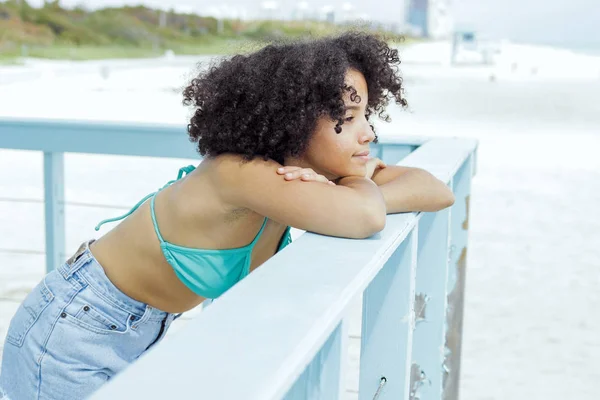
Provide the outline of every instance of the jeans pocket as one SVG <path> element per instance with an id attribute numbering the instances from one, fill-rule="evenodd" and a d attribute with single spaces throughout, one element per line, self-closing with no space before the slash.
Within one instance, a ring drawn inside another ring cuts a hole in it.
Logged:
<path id="1" fill-rule="evenodd" d="M 84 289 L 73 299 L 72 303 L 65 308 L 61 314 L 62 319 L 69 323 L 87 331 L 98 334 L 117 334 L 124 333 L 128 330 L 130 314 L 120 309 L 94 294 L 90 287 Z"/>
<path id="2" fill-rule="evenodd" d="M 6 341 L 18 347 L 22 346 L 27 334 L 39 318 L 42 313 L 55 297 L 45 284 L 45 277 L 27 296 L 18 308 L 16 313 L 11 320 L 7 334 Z"/>

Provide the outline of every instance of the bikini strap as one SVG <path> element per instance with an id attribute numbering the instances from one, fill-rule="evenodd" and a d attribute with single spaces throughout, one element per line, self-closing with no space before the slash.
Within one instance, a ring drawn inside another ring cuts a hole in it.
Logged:
<path id="1" fill-rule="evenodd" d="M 154 223 L 156 232 L 162 243 L 162 239 L 159 232 L 154 213 L 154 196 L 159 192 L 172 184 L 186 175 L 193 171 L 196 168 L 192 165 L 188 165 L 188 166 L 180 168 L 178 174 L 177 179 L 168 181 L 163 187 L 154 192 L 147 195 L 134 206 L 131 210 L 124 214 L 120 216 L 103 220 L 95 227 L 95 231 L 99 231 L 100 227 L 106 223 L 115 222 L 123 219 L 129 216 L 143 204 L 147 200 L 152 197 L 151 208 L 153 221 Z"/>
<path id="2" fill-rule="evenodd" d="M 155 204 L 156 192 L 152 197 L 150 205 L 151 211 L 151 216 L 155 231 L 158 238 L 161 244 L 165 242 L 161 235 L 160 232 L 156 218 L 155 211 Z"/>
<path id="3" fill-rule="evenodd" d="M 260 237 L 265 227 L 268 220 L 268 219 L 269 218 L 265 217 L 261 227 L 259 231 L 252 242 L 251 242 L 250 246 L 253 247 L 256 243 Z"/>
<path id="4" fill-rule="evenodd" d="M 158 192 L 157 192 L 152 195 L 150 206 L 151 212 L 151 216 L 156 234 L 161 244 L 165 242 L 160 232 L 156 218 L 155 209 L 155 199 Z M 170 185 L 178 180 L 180 180 L 183 176 L 188 174 L 196 168 L 192 165 L 188 165 L 188 166 L 180 168 L 178 173 L 177 180 L 169 181 L 161 190 Z"/>
<path id="5" fill-rule="evenodd" d="M 154 192 L 152 193 L 151 193 L 146 196 L 135 205 L 131 210 L 124 214 L 120 216 L 103 220 L 95 227 L 95 231 L 99 231 L 100 227 L 104 224 L 121 220 L 129 216 L 130 215 L 149 198 L 155 195 L 158 192 Z"/>
<path id="6" fill-rule="evenodd" d="M 191 165 L 188 165 L 188 166 L 180 168 L 178 173 L 177 180 L 181 179 L 185 173 L 185 175 L 186 175 L 195 170 L 195 166 Z"/>

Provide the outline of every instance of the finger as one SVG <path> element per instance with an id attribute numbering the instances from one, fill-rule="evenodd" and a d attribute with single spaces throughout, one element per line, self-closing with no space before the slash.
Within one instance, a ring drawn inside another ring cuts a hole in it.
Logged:
<path id="1" fill-rule="evenodd" d="M 320 175 L 319 176 L 319 181 L 323 183 L 330 183 L 331 181 L 324 176 Z"/>
<path id="2" fill-rule="evenodd" d="M 289 180 L 293 180 L 299 178 L 301 175 L 300 170 L 296 170 L 294 171 L 289 171 L 285 172 L 284 179 Z"/>
<path id="3" fill-rule="evenodd" d="M 299 178 L 306 174 L 307 175 L 316 175 L 312 169 L 308 168 L 304 169 L 298 169 L 291 172 L 287 172 L 285 175 L 285 179 L 290 180 L 298 179 Z"/>
<path id="4" fill-rule="evenodd" d="M 311 181 L 326 183 L 330 182 L 329 181 L 325 176 L 318 174 L 314 173 L 314 171 L 310 170 L 308 170 L 312 172 L 306 172 L 301 174 L 300 177 L 301 180 L 306 182 Z"/>
<path id="5" fill-rule="evenodd" d="M 318 180 L 318 176 L 316 174 L 310 173 L 302 173 L 300 176 L 300 178 L 304 181 L 314 181 Z"/>
<path id="6" fill-rule="evenodd" d="M 328 183 L 329 181 L 327 178 L 322 175 L 321 175 L 314 173 L 312 174 L 303 174 L 302 176 L 302 180 L 305 181 L 313 181 L 325 183 Z"/>
<path id="7" fill-rule="evenodd" d="M 277 173 L 280 174 L 286 174 L 286 173 L 295 171 L 301 169 L 301 167 L 293 166 L 284 166 L 286 167 L 281 167 L 277 169 Z"/>

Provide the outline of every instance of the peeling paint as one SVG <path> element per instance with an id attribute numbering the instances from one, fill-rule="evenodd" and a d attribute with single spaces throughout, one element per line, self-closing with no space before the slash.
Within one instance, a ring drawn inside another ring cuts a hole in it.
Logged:
<path id="1" fill-rule="evenodd" d="M 460 370 L 461 345 L 464 301 L 464 295 L 466 280 L 466 269 L 467 247 L 464 247 L 456 264 L 456 283 L 447 298 L 446 326 L 445 349 L 445 357 L 443 367 L 443 400 L 458 400 L 458 389 Z"/>
<path id="2" fill-rule="evenodd" d="M 419 400 L 420 398 L 419 389 L 428 381 L 427 377 L 425 373 L 418 364 L 414 363 L 411 366 L 410 383 L 410 387 L 409 400 Z"/>
<path id="3" fill-rule="evenodd" d="M 470 195 L 467 195 L 465 198 L 465 203 L 466 209 L 465 220 L 463 221 L 462 228 L 464 230 L 468 230 L 469 228 L 469 219 L 470 211 L 469 213 L 470 205 Z"/>
<path id="4" fill-rule="evenodd" d="M 415 296 L 414 310 L 415 314 L 415 322 L 418 323 L 426 319 L 426 310 L 427 302 L 429 301 L 429 297 L 424 293 L 420 293 Z"/>
<path id="5" fill-rule="evenodd" d="M 6 394 L 0 386 L 0 400 L 10 400 Z"/>

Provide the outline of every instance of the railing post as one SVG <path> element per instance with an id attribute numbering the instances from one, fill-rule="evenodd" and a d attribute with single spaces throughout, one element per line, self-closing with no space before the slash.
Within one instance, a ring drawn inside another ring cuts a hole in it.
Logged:
<path id="1" fill-rule="evenodd" d="M 315 357 L 285 396 L 284 400 L 303 400 L 307 399 L 316 400 L 342 400 L 345 392 L 345 370 L 347 363 L 347 355 L 348 329 L 345 317 L 338 325 L 329 338 Z"/>
<path id="2" fill-rule="evenodd" d="M 61 264 L 65 247 L 65 224 L 64 201 L 64 154 L 55 152 L 44 152 L 44 182 L 45 204 L 45 224 L 46 268 L 47 272 L 51 271 Z"/>
<path id="3" fill-rule="evenodd" d="M 446 338 L 446 345 L 447 353 L 444 368 L 446 372 L 444 377 L 443 388 L 443 399 L 457 400 L 459 393 L 460 366 L 461 352 L 464 296 L 466 281 L 466 263 L 468 238 L 469 210 L 471 183 L 475 165 L 474 154 L 472 154 L 458 171 L 453 180 L 453 189 L 455 196 L 455 204 L 451 207 L 450 230 L 451 236 L 449 250 L 449 263 L 447 285 Z"/>
<path id="4" fill-rule="evenodd" d="M 448 256 L 449 230 L 449 223 L 450 209 L 446 209 L 433 213 L 423 213 L 419 222 L 419 236 L 418 261 L 416 285 L 415 315 L 416 323 L 413 345 L 413 369 L 410 398 L 440 400 L 442 396 L 443 374 L 443 367 L 445 355 L 445 337 L 446 291 Z"/>
<path id="5" fill-rule="evenodd" d="M 379 389 L 378 400 L 395 399 L 406 399 L 409 391 L 412 346 L 414 323 L 414 300 L 418 228 L 415 227 L 390 258 L 364 292 L 363 299 L 363 313 L 359 387 L 359 400 L 372 400 Z"/>

